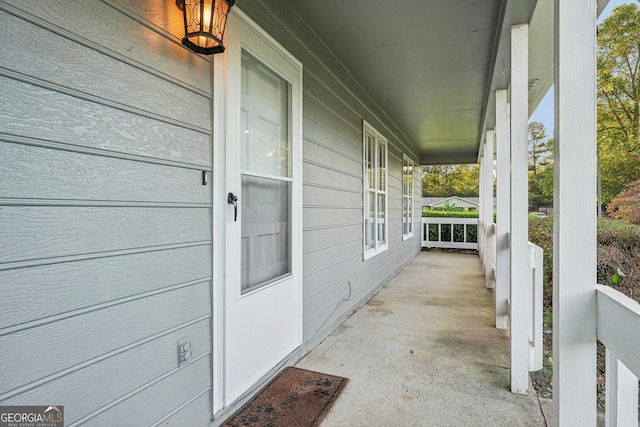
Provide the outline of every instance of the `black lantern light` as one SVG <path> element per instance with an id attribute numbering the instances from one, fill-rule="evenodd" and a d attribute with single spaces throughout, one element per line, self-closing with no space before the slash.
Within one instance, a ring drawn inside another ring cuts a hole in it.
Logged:
<path id="1" fill-rule="evenodd" d="M 236 0 L 176 0 L 176 4 L 183 13 L 185 34 L 182 40 L 182 44 L 195 52 L 208 55 L 224 52 L 223 38 L 228 14 L 231 8 L 234 4 Z"/>

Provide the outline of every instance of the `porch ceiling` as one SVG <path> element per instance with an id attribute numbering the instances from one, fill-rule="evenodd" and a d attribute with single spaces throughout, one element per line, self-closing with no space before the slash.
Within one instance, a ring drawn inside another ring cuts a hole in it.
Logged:
<path id="1" fill-rule="evenodd" d="M 502 29 L 519 22 L 527 22 L 532 18 L 536 0 L 404 0 L 398 3 L 379 0 L 286 0 L 343 64 L 372 98 L 415 146 L 423 164 L 451 163 L 474 163 L 477 159 L 482 132 L 489 117 L 485 117 L 492 87 L 497 83 L 494 73 L 494 64 L 499 64 L 499 78 L 508 78 L 508 62 L 498 56 L 508 55 L 501 40 L 506 36 Z"/>

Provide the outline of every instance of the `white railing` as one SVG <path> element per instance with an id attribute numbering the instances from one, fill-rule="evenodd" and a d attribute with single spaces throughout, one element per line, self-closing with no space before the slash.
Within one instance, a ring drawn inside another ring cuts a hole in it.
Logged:
<path id="1" fill-rule="evenodd" d="M 426 217 L 422 217 L 422 247 L 435 248 L 464 249 L 478 249 L 478 218 Z"/>
<path id="2" fill-rule="evenodd" d="M 531 309 L 531 318 L 529 330 L 529 371 L 536 371 L 543 368 L 543 301 L 543 249 L 528 241 L 528 267 L 530 270 L 530 285 L 528 288 L 530 291 Z"/>
<path id="3" fill-rule="evenodd" d="M 640 374 L 640 304 L 611 287 L 597 284 L 597 339 L 606 346 L 606 399 L 605 403 L 606 423 L 607 427 L 638 425 L 638 378 Z"/>
<path id="4" fill-rule="evenodd" d="M 482 257 L 485 275 L 486 288 L 494 289 L 497 276 L 496 265 L 497 254 L 496 239 L 497 226 L 491 219 L 489 224 L 488 223 L 484 232 L 484 248 Z"/>

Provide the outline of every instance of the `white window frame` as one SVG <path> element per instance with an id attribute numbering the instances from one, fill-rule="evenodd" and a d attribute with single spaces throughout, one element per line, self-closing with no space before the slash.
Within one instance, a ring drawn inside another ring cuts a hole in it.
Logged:
<path id="1" fill-rule="evenodd" d="M 403 219 L 402 223 L 403 241 L 412 238 L 414 235 L 414 226 L 415 228 L 414 220 L 415 216 L 414 197 L 414 176 L 415 166 L 413 161 L 407 155 L 403 153 L 402 178 L 402 215 Z M 405 223 L 408 224 L 410 229 L 408 233 L 405 233 Z M 406 205 L 411 207 L 410 214 L 405 209 Z"/>
<path id="2" fill-rule="evenodd" d="M 363 233 L 363 258 L 366 260 L 387 250 L 388 246 L 389 225 L 388 174 L 389 165 L 388 158 L 388 140 L 365 121 L 363 119 Z M 369 210 L 369 196 L 373 192 L 376 202 L 380 195 L 384 195 L 384 199 L 383 214 L 381 218 L 376 208 L 373 218 L 373 248 L 367 248 L 367 226 L 370 219 L 368 216 Z M 374 165 L 373 188 L 369 185 L 367 166 L 367 157 L 368 151 L 367 136 L 374 137 L 375 145 L 373 156 Z M 384 221 L 384 236 L 379 236 L 379 227 L 381 219 Z M 384 169 L 380 165 L 380 147 L 383 147 L 384 153 L 382 157 L 384 162 Z M 384 173 L 384 188 L 377 188 L 380 183 L 381 173 Z"/>

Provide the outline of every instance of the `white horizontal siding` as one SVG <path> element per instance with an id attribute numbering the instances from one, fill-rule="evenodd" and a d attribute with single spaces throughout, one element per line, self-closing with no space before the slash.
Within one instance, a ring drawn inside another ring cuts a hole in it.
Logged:
<path id="1" fill-rule="evenodd" d="M 195 91 L 205 94 L 211 94 L 211 83 L 207 77 L 210 69 L 209 59 L 192 53 L 180 45 L 181 12 L 175 7 L 175 3 L 153 0 L 144 2 L 130 1 L 131 12 L 142 14 L 140 23 L 110 5 L 117 5 L 123 2 L 104 0 L 67 0 L 63 2 L 32 0 L 18 2 L 3 1 L 0 8 L 85 46 L 90 49 L 114 57 L 124 63 L 131 64 L 152 74 L 164 77 L 178 85 L 191 88 Z M 144 7 L 146 11 L 134 9 Z"/>
<path id="2" fill-rule="evenodd" d="M 210 260 L 211 254 L 210 245 L 188 247 L 95 258 L 86 260 L 48 264 L 29 268 L 21 268 L 0 271 L 0 283 L 4 284 L 0 301 L 0 335 L 6 327 L 16 328 L 20 325 L 70 313 L 75 314 L 82 310 L 89 310 L 101 305 L 121 303 L 123 299 L 135 299 L 154 292 L 162 292 L 167 288 L 200 281 L 209 281 L 211 276 Z M 176 258 L 182 261 L 177 265 L 173 262 Z"/>
<path id="3" fill-rule="evenodd" d="M 6 123 L 1 130 L 0 138 L 12 142 L 12 135 L 20 135 L 20 142 L 28 142 L 33 145 L 50 146 L 69 151 L 94 153 L 90 150 L 101 150 L 103 155 L 115 157 L 138 156 L 139 160 L 144 161 L 156 159 L 203 167 L 210 169 L 209 136 L 206 132 L 182 127 L 174 121 L 168 121 L 137 111 L 133 114 L 113 104 L 95 102 L 74 96 L 70 91 L 60 92 L 30 83 L 13 80 L 6 77 L 0 77 L 0 90 L 3 94 L 2 102 L 4 119 Z M 208 109 L 207 102 L 201 101 L 197 105 L 204 109 Z"/>
<path id="4" fill-rule="evenodd" d="M 14 349 L 14 351 L 0 353 L 0 362 L 3 372 L 3 397 L 7 394 L 13 395 L 21 386 L 30 388 L 32 383 L 54 375 L 65 370 L 74 371 L 83 367 L 87 363 L 94 363 L 106 354 L 117 353 L 150 337 L 210 314 L 210 286 L 206 283 L 200 283 L 195 285 L 159 294 L 146 298 L 56 321 L 23 331 L 0 336 L 0 347 Z M 43 349 L 46 353 L 47 363 L 43 363 Z M 108 387 L 109 377 L 105 375 L 103 379 Z M 189 307 L 178 311 L 176 307 Z"/>
<path id="5" fill-rule="evenodd" d="M 210 187 L 202 186 L 202 171 L 140 162 L 19 144 L 3 143 L 0 147 L 0 167 L 3 171 L 4 178 L 0 183 L 0 194 L 8 198 L 62 199 L 69 200 L 169 202 L 174 203 L 210 203 Z"/>
<path id="6" fill-rule="evenodd" d="M 317 340 L 329 323 L 347 315 L 416 254 L 419 249 L 419 238 L 402 241 L 402 152 L 397 144 L 389 143 L 389 181 L 388 202 L 389 250 L 367 261 L 363 261 L 363 239 L 362 116 L 355 113 L 354 105 L 345 105 L 344 100 L 334 96 L 313 72 L 305 81 L 304 112 L 304 180 L 303 197 L 304 250 L 303 261 L 304 283 L 303 296 L 304 338 Z M 349 302 L 343 301 L 350 296 Z"/>
<path id="7" fill-rule="evenodd" d="M 103 252 L 141 249 L 176 244 L 208 241 L 212 238 L 207 228 L 211 220 L 209 209 L 205 208 L 112 207 L 20 206 L 6 206 L 1 209 L 0 222 L 0 231 L 3 237 L 3 243 L 0 247 L 0 259 L 5 263 L 17 262 L 34 264 L 45 263 L 48 258 L 67 257 L 94 257 Z M 0 270 L 8 267 L 0 264 Z"/>
<path id="8" fill-rule="evenodd" d="M 27 405 L 34 402 L 51 401 L 65 402 L 65 422 L 69 425 L 88 413 L 93 413 L 123 396 L 133 392 L 169 372 L 178 368 L 175 347 L 177 341 L 187 336 L 195 343 L 192 348 L 193 358 L 210 353 L 209 339 L 210 329 L 208 318 L 196 323 L 168 333 L 150 341 L 92 364 L 81 370 L 75 371 L 8 399 L 4 403 L 10 405 Z M 106 388 L 104 379 L 106 374 L 111 380 Z M 82 384 L 81 393 L 77 388 Z"/>
<path id="9" fill-rule="evenodd" d="M 65 406 L 65 424 L 103 425 L 118 419 L 137 425 L 211 419 L 211 326 L 212 240 L 211 185 L 202 185 L 203 170 L 211 174 L 211 61 L 189 52 L 178 43 L 179 12 L 174 5 L 157 0 L 142 3 L 89 0 L 0 2 L 0 32 L 5 43 L 0 48 L 0 171 L 0 236 L 0 348 L 16 350 L 0 352 L 0 404 L 27 404 L 53 400 Z M 178 366 L 177 341 L 187 336 L 192 341 L 193 362 Z M 162 21 L 178 22 L 178 26 L 165 26 Z M 183 415 L 185 409 L 199 412 Z"/>
<path id="10" fill-rule="evenodd" d="M 0 57 L 0 66 L 20 74 L 39 78 L 50 84 L 106 100 L 126 108 L 139 110 L 194 126 L 211 123 L 206 105 L 208 97 L 179 86 L 168 80 L 94 50 L 85 48 L 75 41 L 52 33 L 45 29 L 0 11 L 0 18 L 6 26 L 3 31 L 6 35 Z M 95 23 L 96 17 L 89 22 Z"/>

